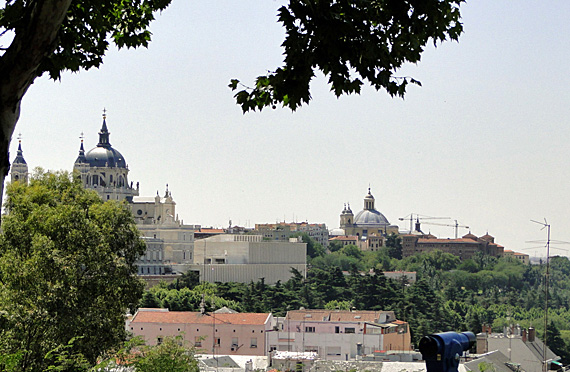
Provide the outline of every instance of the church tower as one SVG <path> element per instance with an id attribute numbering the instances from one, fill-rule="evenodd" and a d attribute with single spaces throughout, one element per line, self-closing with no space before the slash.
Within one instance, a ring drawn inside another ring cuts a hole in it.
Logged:
<path id="1" fill-rule="evenodd" d="M 87 185 L 87 179 L 89 171 L 89 164 L 86 159 L 85 154 L 83 142 L 83 133 L 80 138 L 81 138 L 81 142 L 80 147 L 79 154 L 74 164 L 74 171 L 78 172 L 78 176 L 79 176 L 83 185 Z"/>
<path id="2" fill-rule="evenodd" d="M 28 184 L 28 177 L 29 173 L 28 170 L 28 166 L 23 156 L 23 152 L 21 146 L 21 140 L 20 138 L 17 153 L 17 155 L 13 162 L 11 166 L 11 182 L 17 181 Z"/>
<path id="3" fill-rule="evenodd" d="M 345 205 L 340 217 L 340 227 L 343 228 L 347 227 L 352 225 L 354 220 L 354 215 L 350 207 L 350 204 L 345 204 Z"/>

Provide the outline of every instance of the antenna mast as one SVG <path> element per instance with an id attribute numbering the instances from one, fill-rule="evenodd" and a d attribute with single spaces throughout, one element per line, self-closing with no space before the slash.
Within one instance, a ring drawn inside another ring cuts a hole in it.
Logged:
<path id="1" fill-rule="evenodd" d="M 546 356 L 547 348 L 547 338 L 548 316 L 548 308 L 549 286 L 549 262 L 550 254 L 549 256 L 550 244 L 550 238 L 551 226 L 547 222 L 545 217 L 544 222 L 532 220 L 530 221 L 539 224 L 544 227 L 540 230 L 547 229 L 547 239 L 546 244 L 547 252 L 546 263 L 545 286 L 545 304 L 544 327 L 543 355 L 543 364 L 542 368 L 543 372 L 547 372 L 547 354 Z"/>

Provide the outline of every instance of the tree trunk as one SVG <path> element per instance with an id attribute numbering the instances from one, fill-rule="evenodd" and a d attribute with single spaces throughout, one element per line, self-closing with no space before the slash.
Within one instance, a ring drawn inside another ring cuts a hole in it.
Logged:
<path id="1" fill-rule="evenodd" d="M 10 141 L 18 119 L 20 111 L 20 100 L 11 109 L 0 100 L 0 109 L 1 107 L 0 116 L 0 201 L 3 198 L 4 182 L 8 173 L 10 168 L 9 151 Z"/>
<path id="2" fill-rule="evenodd" d="M 22 98 L 32 83 L 41 73 L 39 67 L 44 59 L 52 53 L 58 45 L 57 40 L 59 30 L 72 0 L 43 0 L 29 2 L 23 18 L 21 27 L 15 30 L 16 33 L 12 42 L 0 59 L 0 200 L 3 196 L 4 182 L 10 168 L 9 157 L 9 147 L 12 135 L 19 117 Z"/>

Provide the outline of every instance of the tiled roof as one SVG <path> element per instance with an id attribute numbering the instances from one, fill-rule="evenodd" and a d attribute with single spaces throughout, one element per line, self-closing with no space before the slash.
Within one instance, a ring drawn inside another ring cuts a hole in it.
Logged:
<path id="1" fill-rule="evenodd" d="M 358 237 L 356 236 L 337 236 L 330 239 L 328 240 L 330 241 L 334 241 L 338 240 L 343 241 L 354 241 L 358 240 Z"/>
<path id="2" fill-rule="evenodd" d="M 213 314 L 209 313 L 203 314 L 199 312 L 167 311 L 152 311 L 140 309 L 135 315 L 131 323 L 163 323 L 186 324 L 211 324 L 215 323 L 236 324 L 261 325 L 266 323 L 271 313 L 221 313 Z"/>
<path id="3" fill-rule="evenodd" d="M 462 244 L 466 244 L 464 243 L 473 244 L 480 244 L 475 241 L 471 239 L 457 238 L 459 239 L 441 239 L 437 238 L 435 239 L 429 238 L 431 239 L 420 238 L 419 240 L 418 238 L 418 243 L 436 243 L 443 244 L 441 243 Z"/>
<path id="4" fill-rule="evenodd" d="M 198 231 L 200 233 L 218 233 L 223 234 L 225 231 L 222 229 L 213 229 L 203 228 Z"/>
<path id="5" fill-rule="evenodd" d="M 355 322 L 377 322 L 382 313 L 392 313 L 394 312 L 382 311 L 366 311 L 330 310 L 294 310 L 287 313 L 287 319 L 301 321 L 301 320 L 322 321 L 325 319 L 328 321 Z"/>

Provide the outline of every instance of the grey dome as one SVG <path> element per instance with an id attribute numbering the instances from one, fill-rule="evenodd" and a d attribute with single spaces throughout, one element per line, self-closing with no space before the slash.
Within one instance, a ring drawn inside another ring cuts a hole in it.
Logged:
<path id="1" fill-rule="evenodd" d="M 85 156 L 85 161 L 92 167 L 110 167 L 127 168 L 125 159 L 120 152 L 110 146 L 106 147 L 101 146 L 97 146 L 88 152 Z"/>
<path id="2" fill-rule="evenodd" d="M 378 211 L 374 209 L 370 210 L 371 209 L 364 209 L 358 213 L 355 217 L 354 222 L 355 225 L 389 225 L 387 218 L 383 214 Z"/>

